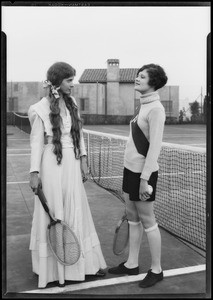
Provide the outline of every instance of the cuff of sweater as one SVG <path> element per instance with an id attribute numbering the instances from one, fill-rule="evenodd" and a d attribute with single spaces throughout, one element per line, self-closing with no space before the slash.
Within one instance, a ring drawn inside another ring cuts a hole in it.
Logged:
<path id="1" fill-rule="evenodd" d="M 151 174 L 147 172 L 142 172 L 140 178 L 148 181 L 150 177 Z"/>

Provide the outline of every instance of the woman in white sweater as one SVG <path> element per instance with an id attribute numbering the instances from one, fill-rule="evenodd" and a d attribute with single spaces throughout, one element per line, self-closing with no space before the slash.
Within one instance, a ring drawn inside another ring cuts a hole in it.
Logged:
<path id="1" fill-rule="evenodd" d="M 159 166 L 157 161 L 160 153 L 162 142 L 165 119 L 165 111 L 158 94 L 157 90 L 162 87 L 167 83 L 167 77 L 162 67 L 154 64 L 148 64 L 139 69 L 135 81 L 135 90 L 141 93 L 139 109 L 136 116 L 130 121 L 130 133 L 125 152 L 124 162 L 123 188 L 126 205 L 127 214 L 130 226 L 129 253 L 127 261 L 122 263 L 116 267 L 110 268 L 108 273 L 135 275 L 139 274 L 139 266 L 138 259 L 143 230 L 143 227 L 147 235 L 151 256 L 151 266 L 145 278 L 138 285 L 143 288 L 151 286 L 163 279 L 163 272 L 161 266 L 161 235 L 155 218 L 153 206 L 155 198 Z M 151 184 L 153 192 L 150 195 L 149 186 Z"/>
<path id="2" fill-rule="evenodd" d="M 52 65 L 47 72 L 47 78 L 45 84 L 49 92 L 47 97 L 44 97 L 34 105 L 30 106 L 28 113 L 31 126 L 30 142 L 31 147 L 30 185 L 35 194 L 35 202 L 33 219 L 31 233 L 30 248 L 32 255 L 32 264 L 33 272 L 38 275 L 38 288 L 44 288 L 50 282 L 58 281 L 60 286 L 65 284 L 65 280 L 80 281 L 85 280 L 85 275 L 105 276 L 105 272 L 101 269 L 106 268 L 106 264 L 101 249 L 99 239 L 96 232 L 83 183 L 87 178 L 87 166 L 86 153 L 82 131 L 81 121 L 79 116 L 78 109 L 75 99 L 71 95 L 71 91 L 75 74 L 75 69 L 68 64 L 63 62 L 59 62 Z M 48 202 L 51 211 L 57 219 L 63 220 L 72 228 L 79 240 L 82 251 L 79 260 L 73 265 L 69 266 L 65 266 L 56 261 L 48 246 L 46 232 L 49 219 L 38 198 L 37 191 L 39 185 L 41 185 Z"/>

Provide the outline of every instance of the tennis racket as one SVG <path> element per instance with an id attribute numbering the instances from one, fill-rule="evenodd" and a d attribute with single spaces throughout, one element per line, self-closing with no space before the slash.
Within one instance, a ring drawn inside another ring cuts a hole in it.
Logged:
<path id="1" fill-rule="evenodd" d="M 126 248 L 128 244 L 129 238 L 129 225 L 126 213 L 126 210 L 124 214 L 122 217 L 119 221 L 116 227 L 114 235 L 113 244 L 113 252 L 115 255 L 119 255 L 123 253 Z"/>
<path id="2" fill-rule="evenodd" d="M 53 254 L 60 263 L 67 266 L 75 264 L 79 259 L 81 250 L 80 245 L 76 236 L 72 229 L 64 222 L 58 219 L 54 218 L 50 212 L 46 198 L 41 188 L 39 186 L 38 189 L 37 194 L 40 200 L 43 207 L 49 216 L 50 222 L 47 228 L 47 240 L 51 250 Z"/>

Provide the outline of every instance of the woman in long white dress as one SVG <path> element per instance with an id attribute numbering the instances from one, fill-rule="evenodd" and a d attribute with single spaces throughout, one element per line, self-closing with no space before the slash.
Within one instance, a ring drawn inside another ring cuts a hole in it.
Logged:
<path id="1" fill-rule="evenodd" d="M 65 284 L 65 280 L 84 281 L 86 275 L 104 276 L 105 274 L 106 263 L 102 253 L 99 239 L 94 225 L 83 182 L 87 179 L 87 160 L 81 124 L 77 106 L 75 99 L 71 95 L 71 91 L 75 74 L 75 69 L 68 64 L 63 62 L 52 64 L 47 73 L 47 80 L 44 82 L 49 89 L 49 95 L 30 107 L 28 113 L 31 126 L 30 142 L 31 148 L 30 185 L 35 194 L 34 214 L 32 224 L 30 246 L 32 257 L 32 269 L 38 276 L 38 288 L 44 288 L 50 282 L 58 281 L 60 286 Z M 70 266 L 65 266 L 59 263 L 51 252 L 47 243 L 46 230 L 50 219 L 44 210 L 37 195 L 37 189 L 40 184 L 48 201 L 50 209 L 56 218 L 65 221 L 68 225 L 72 227 L 80 242 L 81 248 L 81 254 L 78 262 Z"/>

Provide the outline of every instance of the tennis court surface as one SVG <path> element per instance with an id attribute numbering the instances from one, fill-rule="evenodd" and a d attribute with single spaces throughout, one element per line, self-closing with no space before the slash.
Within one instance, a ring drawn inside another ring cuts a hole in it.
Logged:
<path id="1" fill-rule="evenodd" d="M 162 266 L 165 276 L 164 280 L 158 283 L 154 287 L 143 289 L 138 287 L 139 281 L 143 279 L 150 265 L 150 255 L 146 236 L 144 233 L 140 254 L 140 274 L 136 276 L 117 276 L 107 273 L 106 277 L 99 279 L 88 275 L 84 282 L 67 282 L 65 287 L 59 288 L 56 283 L 49 283 L 45 289 L 37 289 L 37 276 L 32 273 L 31 262 L 31 255 L 29 249 L 30 234 L 33 210 L 33 205 L 34 197 L 29 185 L 29 174 L 30 158 L 29 135 L 19 130 L 17 127 L 7 126 L 7 166 L 6 231 L 6 291 L 5 296 L 15 294 L 20 297 L 22 293 L 24 297 L 30 297 L 34 298 L 44 295 L 57 294 L 58 298 L 63 297 L 75 298 L 80 297 L 94 297 L 103 298 L 112 297 L 129 298 L 134 297 L 143 298 L 147 297 L 158 298 L 170 298 L 183 297 L 208 298 L 206 292 L 206 284 L 209 280 L 206 275 L 206 255 L 205 251 L 172 234 L 160 227 L 162 238 Z M 102 247 L 102 249 L 108 268 L 114 266 L 127 259 L 127 252 L 118 257 L 114 255 L 112 249 L 114 230 L 119 219 L 123 215 L 124 205 L 118 198 L 108 191 L 102 188 L 91 180 L 84 184 L 96 228 Z"/>

